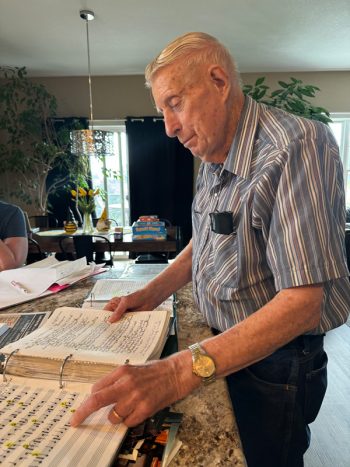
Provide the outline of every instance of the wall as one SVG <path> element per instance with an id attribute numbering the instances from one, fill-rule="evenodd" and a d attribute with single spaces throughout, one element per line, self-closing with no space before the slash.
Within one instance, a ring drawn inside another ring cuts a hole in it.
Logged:
<path id="1" fill-rule="evenodd" d="M 148 89 L 144 85 L 144 77 L 140 75 L 133 75 L 129 76 L 92 76 L 92 84 L 94 119 L 122 119 L 128 116 L 148 116 L 157 114 Z M 276 89 L 278 80 L 289 81 L 291 76 L 302 80 L 304 84 L 312 84 L 320 88 L 312 102 L 316 105 L 324 107 L 331 112 L 350 112 L 350 71 L 334 71 L 329 72 L 301 72 L 279 73 L 252 73 L 242 74 L 242 83 L 247 84 L 253 84 L 258 77 L 266 76 L 266 83 L 272 90 Z M 89 116 L 89 94 L 87 77 L 61 77 L 59 78 L 39 78 L 35 80 L 45 85 L 48 90 L 56 96 L 58 103 L 58 116 Z M 196 175 L 199 167 L 199 160 L 194 158 L 194 171 Z"/>
<path id="2" fill-rule="evenodd" d="M 132 75 L 130 76 L 100 76 L 92 77 L 92 84 L 94 119 L 121 119 L 128 116 L 157 115 L 149 91 L 144 85 L 144 77 L 140 75 Z M 242 81 L 246 84 L 253 84 L 258 76 L 267 76 L 266 84 L 275 89 L 278 80 L 288 81 L 291 76 L 300 79 L 306 84 L 312 84 L 318 86 L 321 90 L 313 100 L 314 104 L 322 106 L 333 112 L 350 112 L 350 71 L 342 71 L 338 72 L 306 72 L 242 74 Z M 89 116 L 89 105 L 88 82 L 87 77 L 61 77 L 59 78 L 38 78 L 34 80 L 45 85 L 48 90 L 56 96 L 58 103 L 58 116 Z"/>
<path id="3" fill-rule="evenodd" d="M 149 91 L 144 85 L 144 77 L 140 75 L 132 75 L 128 76 L 92 76 L 94 119 L 99 120 L 122 119 L 128 116 L 134 116 L 157 115 Z M 332 72 L 307 72 L 242 74 L 242 82 L 248 84 L 253 84 L 258 77 L 267 76 L 266 84 L 275 89 L 278 80 L 288 81 L 291 76 L 301 79 L 305 84 L 312 84 L 318 86 L 321 90 L 313 101 L 315 105 L 323 106 L 332 112 L 350 112 L 350 71 Z M 82 116 L 89 117 L 89 100 L 88 77 L 79 77 L 35 78 L 37 82 L 44 84 L 48 91 L 56 96 L 58 104 L 58 116 L 66 117 L 71 116 Z M 197 173 L 199 164 L 198 160 L 194 158 L 195 173 Z M 4 182 L 0 174 L 0 183 Z"/>
<path id="4" fill-rule="evenodd" d="M 92 77 L 92 88 L 94 119 L 104 120 L 117 119 L 122 119 L 128 116 L 137 116 L 156 115 L 157 113 L 152 102 L 149 91 L 144 87 L 144 77 L 140 75 L 132 75 L 130 76 L 118 76 Z M 56 96 L 58 104 L 58 115 L 63 117 L 72 116 L 84 116 L 89 117 L 89 98 L 88 77 L 60 77 L 58 78 L 36 78 L 35 81 L 45 85 L 48 91 Z"/>

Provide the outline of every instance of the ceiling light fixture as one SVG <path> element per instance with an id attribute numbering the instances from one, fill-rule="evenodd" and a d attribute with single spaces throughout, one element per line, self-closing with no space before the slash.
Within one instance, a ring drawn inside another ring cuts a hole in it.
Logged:
<path id="1" fill-rule="evenodd" d="M 91 10 L 80 10 L 79 14 L 86 24 L 86 38 L 87 48 L 88 70 L 89 99 L 90 117 L 90 129 L 80 130 L 75 130 L 71 132 L 71 152 L 74 154 L 86 156 L 96 156 L 100 158 L 106 156 L 113 154 L 113 132 L 102 130 L 94 130 L 93 126 L 94 124 L 93 103 L 91 75 L 90 52 L 89 29 L 89 21 L 94 20 L 95 16 L 94 12 Z"/>

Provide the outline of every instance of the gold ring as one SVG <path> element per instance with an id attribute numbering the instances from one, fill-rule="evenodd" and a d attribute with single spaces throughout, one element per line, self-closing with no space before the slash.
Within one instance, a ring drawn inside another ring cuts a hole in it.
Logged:
<path id="1" fill-rule="evenodd" d="M 115 409 L 114 407 L 112 410 L 112 411 L 116 419 L 117 419 L 115 423 L 120 423 L 125 419 L 119 415 Z"/>

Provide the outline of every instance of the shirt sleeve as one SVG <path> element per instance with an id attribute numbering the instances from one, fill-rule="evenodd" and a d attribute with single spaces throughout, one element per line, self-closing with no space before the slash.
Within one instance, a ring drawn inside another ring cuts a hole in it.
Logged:
<path id="1" fill-rule="evenodd" d="M 16 206 L 11 206 L 11 209 L 4 216 L 1 222 L 1 226 L 0 231 L 2 240 L 13 237 L 26 237 L 27 235 L 26 227 L 25 222 L 24 215 L 21 209 Z"/>
<path id="2" fill-rule="evenodd" d="M 295 138 L 286 149 L 286 162 L 279 180 L 273 214 L 271 220 L 267 249 L 267 259 L 274 276 L 276 289 L 280 290 L 288 287 L 319 283 L 348 275 L 345 256 L 345 209 L 343 171 L 337 147 L 332 134 L 323 124 L 314 125 L 316 132 L 303 138 Z"/>

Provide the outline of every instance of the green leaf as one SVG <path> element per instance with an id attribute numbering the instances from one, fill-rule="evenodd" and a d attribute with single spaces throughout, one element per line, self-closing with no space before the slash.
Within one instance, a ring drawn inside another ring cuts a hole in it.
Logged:
<path id="1" fill-rule="evenodd" d="M 276 90 L 271 93 L 271 97 L 274 97 L 278 95 L 284 91 L 282 89 L 278 89 Z"/>
<path id="2" fill-rule="evenodd" d="M 255 86 L 259 86 L 265 81 L 265 77 L 261 77 L 257 79 L 255 83 Z"/>
<path id="3" fill-rule="evenodd" d="M 301 93 L 306 96 L 310 97 L 314 97 L 314 95 L 313 91 L 309 90 L 310 89 L 303 88 L 302 90 L 301 88 Z"/>

